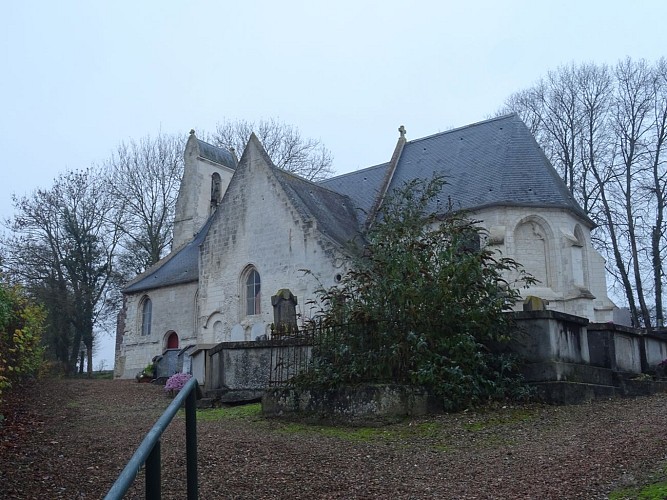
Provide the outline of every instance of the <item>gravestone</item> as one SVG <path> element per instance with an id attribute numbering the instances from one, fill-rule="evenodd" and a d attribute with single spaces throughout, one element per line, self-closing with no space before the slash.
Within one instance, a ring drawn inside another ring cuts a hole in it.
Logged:
<path id="1" fill-rule="evenodd" d="M 531 296 L 527 296 L 523 303 L 523 311 L 542 311 L 546 310 L 549 303 L 549 301 L 535 296 L 529 295 Z"/>
<path id="2" fill-rule="evenodd" d="M 231 341 L 233 342 L 238 341 L 245 341 L 245 331 L 242 325 L 240 324 L 235 324 L 231 331 L 230 340 Z"/>
<path id="3" fill-rule="evenodd" d="M 298 302 L 296 298 L 289 289 L 280 289 L 275 296 L 270 297 L 274 312 L 274 335 L 288 335 L 298 330 L 297 323 L 296 306 Z"/>

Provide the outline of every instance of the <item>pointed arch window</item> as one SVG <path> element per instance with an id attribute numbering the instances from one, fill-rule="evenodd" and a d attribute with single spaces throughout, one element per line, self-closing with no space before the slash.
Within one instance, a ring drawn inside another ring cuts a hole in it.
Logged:
<path id="1" fill-rule="evenodd" d="M 255 268 L 251 266 L 245 274 L 244 286 L 245 290 L 245 311 L 246 315 L 255 315 L 260 314 L 261 279 L 259 274 Z"/>
<path id="2" fill-rule="evenodd" d="M 525 270 L 531 274 L 538 280 L 537 287 L 549 287 L 552 285 L 551 280 L 549 250 L 549 240 L 554 238 L 548 228 L 548 224 L 541 218 L 530 216 L 521 221 L 515 229 L 514 235 L 516 258 L 523 266 Z"/>
<path id="3" fill-rule="evenodd" d="M 586 248 L 586 240 L 580 225 L 576 224 L 574 231 L 574 235 L 577 241 L 572 246 L 572 276 L 574 285 L 580 288 L 586 288 L 588 285 L 588 270 Z"/>
<path id="4" fill-rule="evenodd" d="M 152 312 L 152 301 L 146 296 L 142 302 L 142 311 L 141 336 L 147 336 L 151 334 Z"/>

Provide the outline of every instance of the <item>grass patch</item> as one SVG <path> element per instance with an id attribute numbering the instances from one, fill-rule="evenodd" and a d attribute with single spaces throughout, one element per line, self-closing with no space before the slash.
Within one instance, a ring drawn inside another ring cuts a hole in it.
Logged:
<path id="1" fill-rule="evenodd" d="M 74 373 L 69 375 L 69 378 L 78 379 L 82 379 L 105 380 L 113 380 L 114 370 L 105 370 L 103 371 L 92 371 L 92 377 L 88 377 L 88 373 Z"/>
<path id="2" fill-rule="evenodd" d="M 431 444 L 431 448 L 437 451 L 451 451 L 450 447 L 438 439 L 442 431 L 441 424 L 431 421 L 415 423 L 409 422 L 378 427 L 352 427 L 330 426 L 296 423 L 283 423 L 277 431 L 290 434 L 297 434 L 301 433 L 312 434 L 354 442 L 369 442 L 381 440 L 394 441 L 404 441 L 426 439 L 437 442 Z"/>
<path id="3" fill-rule="evenodd" d="M 609 500 L 623 500 L 627 499 L 638 500 L 664 500 L 667 496 L 667 482 L 661 482 L 641 487 L 633 488 L 627 488 L 611 492 L 609 496 Z"/>
<path id="4" fill-rule="evenodd" d="M 412 426 L 412 434 L 416 434 L 420 436 L 427 437 L 435 437 L 440 433 L 442 426 L 436 422 L 423 422 Z M 410 429 L 410 427 L 407 428 Z"/>
<path id="5" fill-rule="evenodd" d="M 414 423 L 407 423 L 395 424 L 383 427 L 355 427 L 333 426 L 273 420 L 273 428 L 278 432 L 286 434 L 313 434 L 355 442 L 364 442 L 382 439 L 399 440 L 405 440 L 413 438 L 436 438 L 441 430 L 441 425 L 433 421 Z M 262 414 L 261 403 L 255 403 L 242 405 L 218 408 L 197 410 L 197 419 L 201 421 L 238 420 L 256 421 L 262 420 Z M 444 445 L 438 448 L 446 449 Z M 185 413 L 181 408 L 180 413 Z"/>
<path id="6" fill-rule="evenodd" d="M 210 409 L 197 409 L 197 419 L 203 421 L 213 421 L 229 419 L 244 419 L 255 420 L 261 417 L 261 403 L 254 403 L 250 404 Z"/>
<path id="7" fill-rule="evenodd" d="M 261 403 L 256 403 L 229 407 L 197 410 L 197 419 L 202 421 L 243 420 L 258 425 L 262 425 L 268 430 L 283 434 L 301 434 L 336 439 L 353 442 L 371 442 L 384 441 L 403 446 L 412 446 L 425 447 L 436 452 L 449 453 L 454 449 L 451 444 L 455 430 L 448 424 L 439 418 L 409 420 L 380 427 L 354 427 L 302 422 L 297 421 L 265 420 L 262 416 Z M 540 410 L 533 408 L 495 408 L 470 415 L 458 424 L 459 431 L 478 433 L 471 436 L 476 446 L 498 447 L 512 445 L 511 438 L 504 435 L 503 427 L 510 427 L 514 424 L 532 420 L 538 417 Z"/>
<path id="8" fill-rule="evenodd" d="M 295 423 L 286 423 L 280 426 L 279 431 L 288 434 L 294 434 L 307 433 L 330 437 L 356 442 L 361 442 L 375 440 L 388 432 L 385 429 L 372 427 L 356 427 L 352 428 L 348 427 L 321 426 L 308 424 Z"/>
<path id="9" fill-rule="evenodd" d="M 477 432 L 496 427 L 517 423 L 534 419 L 536 416 L 536 412 L 530 410 L 517 408 L 519 409 L 512 409 L 506 412 L 501 413 L 496 411 L 492 414 L 488 416 L 482 416 L 481 420 L 469 422 L 462 425 L 466 431 Z"/>
<path id="10" fill-rule="evenodd" d="M 613 491 L 609 494 L 609 500 L 624 500 L 628 499 L 635 500 L 664 500 L 667 496 L 667 466 L 664 466 L 661 470 L 649 475 L 645 479 L 642 484 L 637 486 L 624 488 Z"/>

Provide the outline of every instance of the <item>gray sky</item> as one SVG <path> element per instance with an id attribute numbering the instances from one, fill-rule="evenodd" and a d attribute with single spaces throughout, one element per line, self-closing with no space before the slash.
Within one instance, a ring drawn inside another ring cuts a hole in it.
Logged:
<path id="1" fill-rule="evenodd" d="M 549 71 L 569 62 L 614 63 L 627 56 L 654 61 L 665 54 L 667 7 L 665 0 L 640 1 L 430 1 L 251 1 L 72 1 L 25 0 L 3 3 L 0 19 L 0 172 L 0 219 L 12 216 L 11 194 L 24 195 L 39 187 L 49 187 L 57 173 L 103 162 L 120 141 L 164 132 L 211 131 L 222 118 L 255 120 L 274 117 L 298 127 L 304 136 L 320 139 L 333 152 L 336 171 L 342 173 L 388 161 L 398 136 L 397 127 L 404 124 L 409 140 L 490 117 L 511 93 L 529 86 Z M 100 353 L 110 366 L 113 358 L 113 341 L 106 338 Z"/>

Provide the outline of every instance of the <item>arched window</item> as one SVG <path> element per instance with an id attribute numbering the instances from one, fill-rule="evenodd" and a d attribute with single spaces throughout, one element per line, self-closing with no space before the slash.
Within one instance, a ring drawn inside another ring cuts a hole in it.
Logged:
<path id="1" fill-rule="evenodd" d="M 586 288 L 588 285 L 588 271 L 586 245 L 586 240 L 581 226 L 577 224 L 574 230 L 574 235 L 577 241 L 572 246 L 572 276 L 574 285 L 581 288 Z"/>
<path id="2" fill-rule="evenodd" d="M 223 325 L 221 321 L 216 321 L 213 325 L 214 338 L 216 342 L 228 341 L 229 340 L 223 333 Z"/>
<path id="3" fill-rule="evenodd" d="M 536 217 L 530 217 L 525 219 L 516 227 L 514 235 L 516 250 L 516 254 L 514 258 L 523 265 L 524 269 L 531 274 L 538 280 L 537 287 L 547 287 L 551 286 L 549 268 L 549 234 L 542 221 Z"/>
<path id="4" fill-rule="evenodd" d="M 254 267 L 250 267 L 245 274 L 245 280 L 244 284 L 245 292 L 245 315 L 255 315 L 260 314 L 260 275 Z"/>
<path id="5" fill-rule="evenodd" d="M 213 173 L 211 183 L 211 197 L 210 202 L 212 211 L 216 207 L 217 207 L 221 199 L 222 192 L 221 185 L 221 176 L 217 173 Z"/>
<path id="6" fill-rule="evenodd" d="M 142 311 L 141 336 L 147 336 L 151 334 L 152 312 L 152 301 L 146 296 L 142 302 Z"/>

